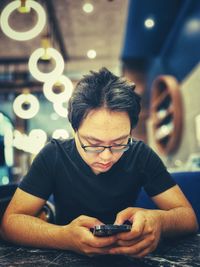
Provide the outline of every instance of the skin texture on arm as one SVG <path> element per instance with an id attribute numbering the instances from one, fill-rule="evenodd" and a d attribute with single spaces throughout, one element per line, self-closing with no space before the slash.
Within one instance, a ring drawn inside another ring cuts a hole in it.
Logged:
<path id="1" fill-rule="evenodd" d="M 45 200 L 39 198 L 29 194 L 18 188 L 4 215 L 1 224 L 1 234 L 4 239 L 19 244 L 28 246 L 53 248 L 60 249 L 72 250 L 82 254 L 91 255 L 108 253 L 108 247 L 115 243 L 117 237 L 99 238 L 93 236 L 89 229 L 95 225 L 103 223 L 95 218 L 82 215 L 67 225 L 61 226 L 48 223 L 36 217 L 35 216 L 45 203 Z"/>
<path id="2" fill-rule="evenodd" d="M 165 236 L 176 236 L 180 234 L 185 234 L 197 231 L 199 226 L 197 221 L 196 216 L 190 204 L 182 192 L 178 185 L 177 185 L 172 188 L 161 194 L 152 198 L 159 208 L 163 210 L 164 211 L 160 211 L 160 213 L 162 221 L 162 235 Z"/>
<path id="3" fill-rule="evenodd" d="M 153 198 L 154 202 L 158 205 L 158 207 L 163 210 L 149 210 L 138 208 L 128 208 L 122 211 L 118 214 L 116 219 L 115 224 L 122 224 L 126 220 L 132 221 L 133 225 L 131 232 L 117 235 L 118 239 L 118 247 L 109 249 L 111 254 L 122 254 L 131 256 L 139 258 L 143 257 L 153 251 L 157 246 L 162 235 L 168 237 L 192 233 L 198 231 L 198 225 L 195 214 L 191 206 L 187 200 L 178 186 L 177 185 L 154 197 Z"/>

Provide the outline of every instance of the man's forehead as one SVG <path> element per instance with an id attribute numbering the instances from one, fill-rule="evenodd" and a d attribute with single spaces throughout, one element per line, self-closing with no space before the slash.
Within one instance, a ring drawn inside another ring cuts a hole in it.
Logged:
<path id="1" fill-rule="evenodd" d="M 109 139 L 107 138 L 103 137 L 105 138 L 95 136 L 94 134 L 81 134 L 81 137 L 86 139 L 89 140 L 98 142 L 102 142 L 106 140 L 104 139 Z M 116 136 L 114 137 L 113 135 L 112 139 L 110 135 L 109 140 L 110 141 L 117 141 L 122 140 L 128 138 L 130 134 L 128 133 L 126 134 L 121 135 L 123 134 L 121 134 L 116 137 Z"/>
<path id="2" fill-rule="evenodd" d="M 127 137 L 130 133 L 131 129 L 131 125 L 130 120 L 127 113 L 123 112 L 111 112 L 104 108 L 99 109 L 91 111 L 81 124 L 78 130 L 81 136 L 91 140 L 97 139 L 94 141 L 110 142 L 110 141 L 122 139 Z"/>

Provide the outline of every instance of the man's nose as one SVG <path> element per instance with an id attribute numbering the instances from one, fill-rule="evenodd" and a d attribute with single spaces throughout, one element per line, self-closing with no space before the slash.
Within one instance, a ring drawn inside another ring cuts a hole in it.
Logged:
<path id="1" fill-rule="evenodd" d="M 105 161 L 111 158 L 112 158 L 113 155 L 109 148 L 105 148 L 104 151 L 102 151 L 99 155 L 99 157 Z"/>

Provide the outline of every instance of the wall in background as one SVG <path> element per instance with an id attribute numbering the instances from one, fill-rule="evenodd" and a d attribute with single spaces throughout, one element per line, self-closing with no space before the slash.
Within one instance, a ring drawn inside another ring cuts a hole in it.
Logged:
<path id="1" fill-rule="evenodd" d="M 196 116 L 200 114 L 200 106 L 199 102 L 200 96 L 200 92 L 199 88 L 200 82 L 200 65 L 199 63 L 189 75 L 181 82 L 180 87 L 182 97 L 184 114 L 183 119 L 184 119 L 182 136 L 179 148 L 174 154 L 167 156 L 160 155 L 163 160 L 168 168 L 174 168 L 187 169 L 186 163 L 190 155 L 198 153 L 200 154 L 200 145 L 197 138 L 196 133 Z M 159 154 L 155 145 L 152 129 L 152 123 L 150 118 L 147 123 L 148 135 L 148 142 L 151 147 Z"/>
<path id="2" fill-rule="evenodd" d="M 175 77 L 181 85 L 181 94 L 183 99 L 184 113 L 184 126 L 180 145 L 173 155 L 163 156 L 157 151 L 163 159 L 168 167 L 183 166 L 191 153 L 197 153 L 200 149 L 195 133 L 195 119 L 196 115 L 200 114 L 200 107 L 199 103 L 200 95 L 198 74 L 200 74 L 198 65 L 200 61 L 200 0 L 171 0 L 167 1 L 163 0 L 158 1 L 140 0 L 130 1 L 125 38 L 121 56 L 123 64 L 123 74 L 134 82 L 135 80 L 137 89 L 137 74 L 143 77 L 141 94 L 142 96 L 142 113 L 146 116 L 141 116 L 138 127 L 135 129 L 136 137 L 143 140 L 148 143 L 156 150 L 152 128 L 152 123 L 149 119 L 152 90 L 152 82 L 160 75 L 170 75 Z M 148 28 L 143 25 L 146 18 L 152 18 L 155 23 L 154 27 Z"/>

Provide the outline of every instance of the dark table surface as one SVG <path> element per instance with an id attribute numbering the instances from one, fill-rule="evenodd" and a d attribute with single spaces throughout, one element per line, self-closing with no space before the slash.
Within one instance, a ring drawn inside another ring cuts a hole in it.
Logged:
<path id="1" fill-rule="evenodd" d="M 156 267 L 174 267 L 178 266 L 185 267 L 193 267 L 200 266 L 200 234 L 177 239 L 172 241 L 163 241 L 155 252 L 142 259 L 131 259 L 124 256 L 100 256 L 91 258 L 67 251 L 30 248 L 13 245 L 0 240 L 0 266 L 38 266 L 48 266 L 87 267 L 119 267 L 117 266 L 126 267 L 147 267 L 151 266 Z"/>

